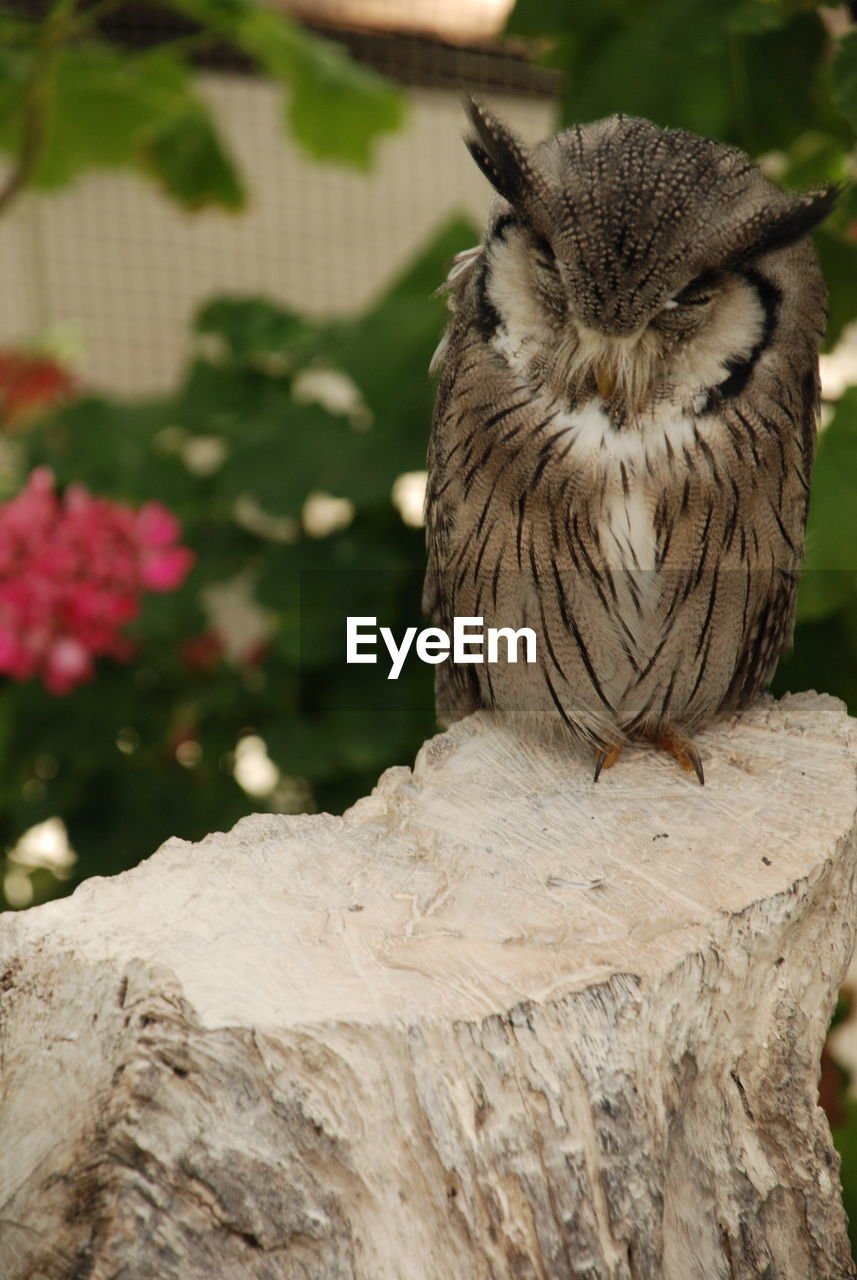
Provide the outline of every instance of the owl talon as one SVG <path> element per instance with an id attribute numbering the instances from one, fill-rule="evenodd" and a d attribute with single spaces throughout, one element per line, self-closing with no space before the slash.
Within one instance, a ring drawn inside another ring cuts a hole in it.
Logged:
<path id="1" fill-rule="evenodd" d="M 608 747 L 604 746 L 597 749 L 595 755 L 595 762 L 594 783 L 598 782 L 601 772 L 605 769 L 611 768 L 616 762 L 621 752 L 621 746 Z"/>
<path id="2" fill-rule="evenodd" d="M 701 758 L 697 749 L 693 743 L 673 729 L 667 727 L 660 730 L 652 739 L 654 744 L 672 756 L 679 764 L 683 770 L 695 773 L 700 785 L 704 785 L 705 781 Z"/>

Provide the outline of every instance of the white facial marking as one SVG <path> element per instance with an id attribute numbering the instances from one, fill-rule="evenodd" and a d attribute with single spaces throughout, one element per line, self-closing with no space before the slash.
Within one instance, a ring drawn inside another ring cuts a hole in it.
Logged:
<path id="1" fill-rule="evenodd" d="M 691 404 L 728 377 L 730 371 L 727 362 L 749 356 L 762 334 L 765 322 L 764 308 L 755 289 L 745 280 L 737 279 L 711 304 L 711 312 L 689 343 L 675 355 L 672 365 L 672 374 L 675 384 L 673 399 L 682 404 Z"/>
<path id="2" fill-rule="evenodd" d="M 493 242 L 488 250 L 490 273 L 487 293 L 490 301 L 503 320 L 503 331 L 493 339 L 493 346 L 508 362 L 516 373 L 525 373 L 530 355 L 555 341 L 534 289 L 532 248 L 521 232 L 512 227 L 501 240 Z"/>
<path id="3" fill-rule="evenodd" d="M 611 336 L 589 329 L 570 318 L 565 336 L 545 313 L 540 300 L 532 245 L 524 230 L 511 225 L 502 238 L 492 241 L 485 249 L 489 272 L 487 289 L 490 302 L 502 319 L 502 327 L 491 343 L 518 376 L 528 377 L 531 357 L 553 351 L 567 386 L 578 386 L 599 367 L 608 370 L 615 384 L 626 393 L 633 411 L 634 403 L 644 406 L 639 426 L 654 425 L 650 407 L 670 403 L 674 411 L 693 412 L 701 407 L 709 389 L 728 378 L 731 362 L 748 357 L 764 331 L 765 312 L 755 287 L 739 275 L 720 286 L 697 329 L 675 347 L 649 324 L 629 336 Z M 674 311 L 680 304 L 671 298 L 661 310 Z M 557 367 L 551 377 L 556 388 Z"/>

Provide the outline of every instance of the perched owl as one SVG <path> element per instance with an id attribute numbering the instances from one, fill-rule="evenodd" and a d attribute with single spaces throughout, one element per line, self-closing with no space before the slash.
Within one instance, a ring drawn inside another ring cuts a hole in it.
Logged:
<path id="1" fill-rule="evenodd" d="M 538 640 L 536 663 L 444 664 L 437 668 L 437 715 L 446 724 L 484 706 L 537 733 L 566 733 L 595 750 L 595 779 L 629 739 L 650 739 L 704 781 L 699 755 L 689 736 L 714 715 L 747 703 L 765 686 L 792 634 L 797 580 L 803 549 L 819 393 L 818 348 L 825 324 L 825 291 L 809 234 L 833 207 L 835 189 L 795 196 L 782 192 L 737 148 L 623 115 L 575 128 L 529 148 L 482 106 L 472 102 L 470 152 L 497 192 L 481 246 L 457 257 L 449 277 L 451 320 L 437 355 L 443 368 L 430 443 L 424 607 L 436 624 L 451 632 L 453 617 L 483 617 L 485 627 L 532 628 Z"/>

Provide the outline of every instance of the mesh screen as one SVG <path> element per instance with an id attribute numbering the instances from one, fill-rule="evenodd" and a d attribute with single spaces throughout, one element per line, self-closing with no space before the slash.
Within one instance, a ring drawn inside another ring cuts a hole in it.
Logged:
<path id="1" fill-rule="evenodd" d="M 410 109 L 405 129 L 381 141 L 374 170 L 368 174 L 307 162 L 281 127 L 281 92 L 259 75 L 210 69 L 200 73 L 200 87 L 212 105 L 247 181 L 251 206 L 238 216 L 216 211 L 185 214 L 142 179 L 125 173 L 89 175 L 58 195 L 22 198 L 0 225 L 0 265 L 5 286 L 0 297 L 0 344 L 18 343 L 58 326 L 67 327 L 80 347 L 80 373 L 91 385 L 119 392 L 150 392 L 170 386 L 187 352 L 190 318 L 201 303 L 220 293 L 260 293 L 314 316 L 360 310 L 406 264 L 444 219 L 461 210 L 482 221 L 490 192 L 463 145 L 462 90 L 475 89 L 525 136 L 534 140 L 550 132 L 555 115 L 550 76 L 489 45 L 465 49 L 426 38 L 352 32 L 345 38 L 355 55 L 404 80 Z M 145 25 L 132 30 L 141 41 L 153 32 Z"/>

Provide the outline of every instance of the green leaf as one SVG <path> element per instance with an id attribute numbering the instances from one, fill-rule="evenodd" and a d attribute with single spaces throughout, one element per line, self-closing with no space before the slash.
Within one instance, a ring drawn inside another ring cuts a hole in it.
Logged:
<path id="1" fill-rule="evenodd" d="M 75 402 L 42 422 L 27 435 L 28 461 L 33 465 L 43 463 L 53 467 L 60 485 L 80 480 L 95 492 L 104 492 L 128 501 L 139 502 L 155 494 L 170 505 L 180 505 L 187 486 L 184 468 L 177 458 L 153 449 L 153 442 L 158 432 L 169 422 L 168 411 L 162 403 L 125 404 L 89 397 Z"/>
<path id="2" fill-rule="evenodd" d="M 783 26 L 787 19 L 785 7 L 770 0 L 744 0 L 744 3 L 738 3 L 733 7 L 726 20 L 728 30 L 734 34 L 752 35 L 775 30 Z"/>
<path id="3" fill-rule="evenodd" d="M 18 152 L 22 137 L 22 114 L 35 64 L 34 50 L 30 49 L 14 49 L 0 45 L 0 151 Z"/>
<path id="4" fill-rule="evenodd" d="M 24 25 L 0 9 L 0 150 L 20 156 L 25 137 L 38 140 L 38 155 L 28 180 L 46 191 L 62 187 L 88 169 L 134 165 L 156 178 L 171 196 L 190 210 L 213 204 L 236 211 L 246 203 L 242 183 L 204 100 L 195 94 L 183 50 L 160 47 L 132 56 L 92 37 L 45 48 L 45 32 L 52 19 Z M 289 87 L 287 118 L 299 144 L 316 159 L 331 159 L 362 168 L 368 167 L 376 137 L 401 125 L 404 110 L 401 92 L 371 70 L 355 63 L 341 46 L 307 33 L 285 16 L 251 0 L 174 0 L 173 7 L 198 22 L 203 30 L 232 43 Z"/>
<path id="5" fill-rule="evenodd" d="M 586 0 L 571 0 L 560 6 L 545 0 L 520 0 L 509 23 L 512 32 L 553 37 L 546 61 L 564 70 L 563 121 L 568 124 L 596 119 L 621 111 L 645 117 L 665 126 L 683 128 L 738 144 L 753 154 L 787 146 L 796 131 L 827 123 L 831 113 L 820 88 L 829 41 L 818 15 L 800 4 L 775 4 L 765 0 L 635 0 L 615 0 L 595 5 Z"/>
<path id="6" fill-rule="evenodd" d="M 733 42 L 731 46 L 734 81 L 734 94 L 730 111 L 730 130 L 727 140 L 736 142 L 754 155 L 776 149 L 788 149 L 793 140 L 802 133 L 815 131 L 838 134 L 841 144 L 850 146 L 850 138 L 826 100 L 823 84 L 830 40 L 818 13 L 797 14 L 786 26 Z"/>
<path id="7" fill-rule="evenodd" d="M 290 88 L 286 119 L 300 147 L 317 160 L 334 160 L 363 169 L 368 168 L 378 135 L 399 129 L 404 119 L 404 99 L 399 89 L 370 69 L 354 61 L 342 45 L 307 32 L 282 13 L 249 0 L 175 0 L 173 6 L 221 34 Z"/>
<path id="8" fill-rule="evenodd" d="M 134 165 L 155 176 L 171 196 L 192 210 L 211 203 L 232 209 L 240 208 L 245 200 L 239 177 L 220 140 L 205 102 L 194 94 L 184 62 L 176 55 L 159 49 L 130 57 L 95 41 L 66 47 L 57 53 L 54 68 L 42 86 L 41 147 L 33 178 L 34 186 L 49 190 L 63 187 L 89 168 L 115 168 Z M 5 51 L 0 51 L 0 149 L 15 152 L 21 144 L 26 89 L 35 67 L 32 53 Z"/>
<path id="9" fill-rule="evenodd" d="M 5 51 L 13 42 L 21 45 L 34 44 L 38 36 L 39 28 L 36 24 L 7 9 L 0 9 L 0 43 Z"/>
<path id="10" fill-rule="evenodd" d="M 162 125 L 188 93 L 184 67 L 177 59 L 160 54 L 125 57 L 103 45 L 84 44 L 63 50 L 50 91 L 50 108 L 46 123 L 44 143 L 36 175 L 37 185 L 51 189 L 68 183 L 82 170 L 92 167 L 119 167 L 136 161 L 142 134 Z"/>
<path id="11" fill-rule="evenodd" d="M 216 430 L 230 437 L 230 461 L 212 481 L 215 500 L 224 506 L 249 493 L 271 516 L 298 516 L 311 489 L 350 499 L 358 507 L 389 503 L 393 483 L 400 473 L 424 468 L 434 391 L 427 368 L 446 321 L 444 301 L 430 296 L 445 276 L 449 258 L 478 237 L 473 225 L 460 217 L 448 223 L 370 311 L 358 320 L 309 328 L 288 313 L 257 299 L 221 299 L 208 306 L 197 323 L 200 329 L 223 336 L 230 353 L 247 364 L 197 360 L 177 408 L 177 420 L 190 430 Z M 278 367 L 290 368 L 290 359 L 345 373 L 358 387 L 371 414 L 371 425 L 363 431 L 317 404 L 297 403 L 292 397 L 289 377 L 266 368 L 265 355 L 279 355 Z"/>
<path id="12" fill-rule="evenodd" d="M 848 121 L 852 128 L 857 129 L 857 32 L 851 31 L 841 38 L 830 71 L 830 95 L 832 104 Z"/>
<path id="13" fill-rule="evenodd" d="M 857 1252 L 857 1101 L 851 1096 L 845 1096 L 843 1100 L 845 1119 L 840 1125 L 832 1127 L 832 1137 L 841 1161 L 840 1173 L 844 1207 L 847 1215 L 852 1252 Z"/>
<path id="14" fill-rule="evenodd" d="M 191 211 L 213 204 L 235 211 L 242 209 L 246 202 L 245 191 L 235 167 L 225 151 L 208 113 L 195 104 L 187 112 L 166 121 L 149 134 L 141 149 L 141 162 L 163 185 L 169 194 Z"/>
<path id="15" fill-rule="evenodd" d="M 780 661 L 772 687 L 775 697 L 787 692 L 811 690 L 828 693 L 843 700 L 853 716 L 857 710 L 857 665 L 854 660 L 857 644 L 857 597 L 853 597 L 851 604 L 819 620 L 799 620 L 795 630 L 793 649 Z"/>
<path id="16" fill-rule="evenodd" d="M 404 103 L 400 92 L 371 70 L 355 63 L 341 46 L 319 39 L 304 38 L 297 45 L 289 77 L 291 89 L 287 110 L 288 122 L 298 141 L 310 155 L 319 160 L 336 160 L 366 170 L 371 163 L 373 143 L 379 134 L 399 130 L 404 120 Z"/>
<path id="17" fill-rule="evenodd" d="M 664 125 L 681 126 L 709 136 L 722 136 L 727 132 L 732 73 L 722 6 L 712 6 L 707 0 L 664 0 L 655 6 L 627 5 L 625 14 L 603 19 L 576 48 L 563 112 L 567 122 L 592 120 L 619 111 L 642 116 Z M 570 31 L 577 31 L 570 12 L 566 14 Z M 578 0 L 568 9 L 591 8 Z M 646 66 L 646 75 L 639 75 L 641 66 Z"/>
<path id="18" fill-rule="evenodd" d="M 331 416 L 317 405 L 297 406 L 283 398 L 277 411 L 249 413 L 232 447 L 229 463 L 217 476 L 217 494 L 228 502 L 248 494 L 271 516 L 299 515 L 309 491 L 316 489 L 360 503 L 379 501 L 388 498 L 393 478 L 384 447 L 372 431 L 359 435 L 341 418 Z"/>
<path id="19" fill-rule="evenodd" d="M 636 0 L 603 0 L 597 5 L 586 4 L 579 0 L 572 0 L 561 7 L 555 0 L 518 0 L 507 21 L 506 34 L 521 35 L 538 39 L 565 34 L 573 30 L 584 36 L 613 22 L 621 23 L 630 20 L 638 5 Z"/>
<path id="20" fill-rule="evenodd" d="M 857 316 L 857 245 L 846 240 L 841 236 L 824 228 L 816 234 L 815 241 L 822 270 L 829 287 L 827 332 L 824 347 L 829 351 L 839 339 L 845 326 Z"/>
<path id="21" fill-rule="evenodd" d="M 196 316 L 194 326 L 197 333 L 214 336 L 221 340 L 231 356 L 239 361 L 285 355 L 289 346 L 309 331 L 309 326 L 301 317 L 265 298 L 219 297 L 204 306 Z"/>
<path id="22" fill-rule="evenodd" d="M 801 131 L 790 143 L 786 155 L 786 169 L 782 176 L 781 185 L 789 189 L 804 190 L 836 182 L 847 181 L 849 176 L 842 135 L 838 136 L 819 129 Z M 840 197 L 832 223 L 846 221 L 843 217 L 844 197 Z"/>
<path id="23" fill-rule="evenodd" d="M 382 311 L 388 299 L 409 299 L 423 308 L 427 299 L 432 299 L 433 307 L 440 301 L 433 296 L 444 281 L 452 261 L 456 254 L 479 243 L 482 231 L 468 216 L 454 215 L 435 232 L 431 239 L 390 284 L 377 304 L 377 309 Z M 443 315 L 445 305 L 441 301 L 435 314 Z"/>
<path id="24" fill-rule="evenodd" d="M 833 419 L 821 435 L 813 477 L 807 536 L 807 551 L 798 600 L 798 618 L 803 621 L 822 619 L 835 612 L 855 596 L 857 589 L 857 547 L 854 536 L 854 514 L 857 509 L 857 387 L 850 387 L 839 400 Z"/>

